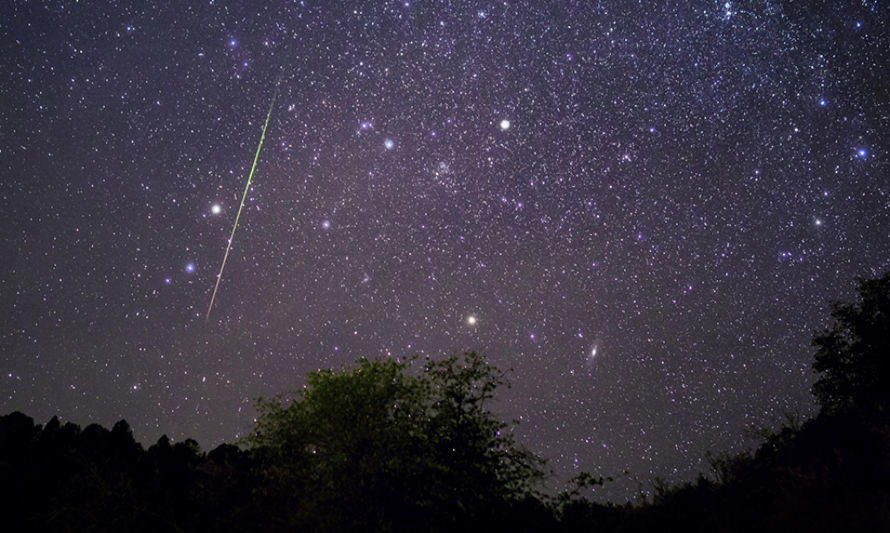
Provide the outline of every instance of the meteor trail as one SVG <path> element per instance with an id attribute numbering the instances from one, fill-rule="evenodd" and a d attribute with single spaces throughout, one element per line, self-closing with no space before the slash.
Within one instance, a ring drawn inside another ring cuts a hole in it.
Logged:
<path id="1" fill-rule="evenodd" d="M 253 176 L 269 122 L 278 92 L 278 87 L 276 87 L 267 115 L 260 139 L 244 191 L 231 233 L 217 278 L 205 319 L 205 321 L 209 319 L 222 276 L 242 211 L 246 200 L 246 196 L 250 187 Z"/>

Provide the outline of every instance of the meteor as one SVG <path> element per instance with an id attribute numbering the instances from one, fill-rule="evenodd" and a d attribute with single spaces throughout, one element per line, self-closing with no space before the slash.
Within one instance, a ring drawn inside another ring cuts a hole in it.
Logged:
<path id="1" fill-rule="evenodd" d="M 253 175 L 256 168 L 258 159 L 263 143 L 268 125 L 278 92 L 278 87 L 276 87 L 265 121 L 261 136 L 242 196 L 240 204 L 221 265 L 205 319 L 205 321 L 209 319 L 227 260 L 242 211 L 245 204 L 247 194 L 251 184 Z"/>

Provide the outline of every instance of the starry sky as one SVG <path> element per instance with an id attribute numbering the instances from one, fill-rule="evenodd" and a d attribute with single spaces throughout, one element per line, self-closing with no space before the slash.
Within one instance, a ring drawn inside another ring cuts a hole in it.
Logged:
<path id="1" fill-rule="evenodd" d="M 0 411 L 21 410 L 42 422 L 55 415 L 80 424 L 128 419 L 140 440 L 195 438 L 206 449 L 250 431 L 253 399 L 299 388 L 308 371 L 345 365 L 360 357 L 447 356 L 474 349 L 508 373 L 512 388 L 501 390 L 496 408 L 505 420 L 518 419 L 517 439 L 549 460 L 558 483 L 581 470 L 621 479 L 603 489 L 606 498 L 627 498 L 656 476 L 679 482 L 706 468 L 705 451 L 734 452 L 752 445 L 751 427 L 777 427 L 788 413 L 813 414 L 811 334 L 828 325 L 828 302 L 853 296 L 855 276 L 875 277 L 890 268 L 890 12 L 877 0 L 828 2 L 728 1 L 384 1 L 9 1 L 0 4 L 0 324 Z M 265 140 L 210 319 L 205 314 L 269 106 L 278 89 Z"/>

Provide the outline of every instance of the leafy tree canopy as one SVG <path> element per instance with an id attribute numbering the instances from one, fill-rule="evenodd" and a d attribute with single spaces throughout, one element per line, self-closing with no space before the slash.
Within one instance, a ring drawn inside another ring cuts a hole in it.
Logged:
<path id="1" fill-rule="evenodd" d="M 519 447 L 503 425 L 485 406 L 502 380 L 502 374 L 484 362 L 475 352 L 437 362 L 414 359 L 404 364 L 391 360 L 359 360 L 357 369 L 338 372 L 323 370 L 309 374 L 305 388 L 287 397 L 259 401 L 256 426 L 246 443 L 270 459 L 265 473 L 271 486 L 278 486 L 282 495 L 298 498 L 310 518 L 318 520 L 316 509 L 340 509 L 336 515 L 353 517 L 355 524 L 328 524 L 331 529 L 363 528 L 389 529 L 407 527 L 413 516 L 428 529 L 430 520 L 450 529 L 448 522 L 458 516 L 473 520 L 532 496 L 535 481 L 541 476 L 542 461 Z M 297 515 L 295 525 L 304 521 Z"/>

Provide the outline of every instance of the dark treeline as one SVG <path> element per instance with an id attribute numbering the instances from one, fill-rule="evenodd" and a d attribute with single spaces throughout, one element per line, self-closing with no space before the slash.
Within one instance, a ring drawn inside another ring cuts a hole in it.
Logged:
<path id="1" fill-rule="evenodd" d="M 110 430 L 94 424 L 83 428 L 54 418 L 42 426 L 20 412 L 0 417 L 0 503 L 5 531 L 473 531 L 485 529 L 499 531 L 890 531 L 890 276 L 860 281 L 856 303 L 834 304 L 832 328 L 816 335 L 814 368 L 820 373 L 813 390 L 821 408 L 817 416 L 801 424 L 792 419 L 780 430 L 764 434 L 764 441 L 754 452 L 709 457 L 713 472 L 690 483 L 672 487 L 656 480 L 653 497 L 622 505 L 599 504 L 584 498 L 589 488 L 609 481 L 580 475 L 573 489 L 552 497 L 538 490 L 545 462 L 523 449 L 487 407 L 503 376 L 475 353 L 438 362 L 416 359 L 402 365 L 391 360 L 360 361 L 354 370 L 312 372 L 305 388 L 288 396 L 258 401 L 258 423 L 243 443 L 222 445 L 204 454 L 193 439 L 173 444 L 165 436 L 146 450 L 134 438 L 128 423 L 120 421 Z"/>

